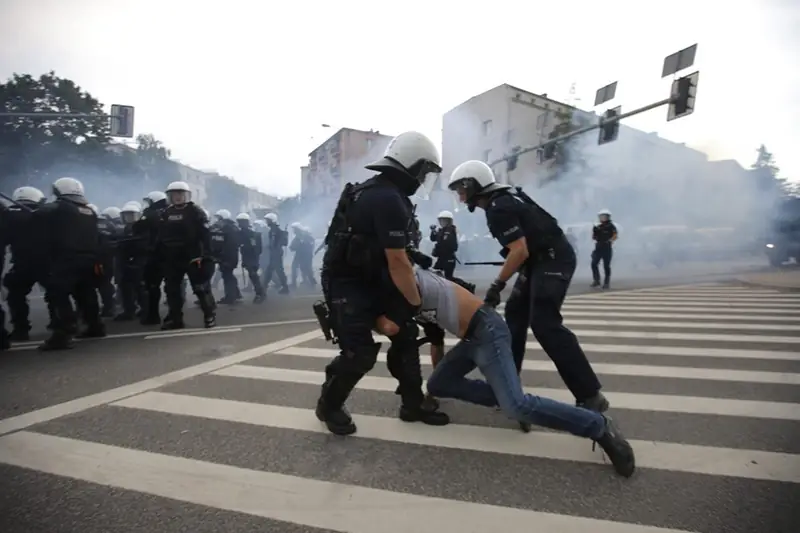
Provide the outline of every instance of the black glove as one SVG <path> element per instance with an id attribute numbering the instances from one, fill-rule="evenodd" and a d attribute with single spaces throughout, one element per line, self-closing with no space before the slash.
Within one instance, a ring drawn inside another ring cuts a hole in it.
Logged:
<path id="1" fill-rule="evenodd" d="M 408 248 L 407 252 L 412 263 L 415 264 L 425 270 L 430 269 L 433 264 L 433 259 L 429 256 L 413 248 Z"/>
<path id="2" fill-rule="evenodd" d="M 501 301 L 501 293 L 506 286 L 506 282 L 497 279 L 492 283 L 487 291 L 486 295 L 484 299 L 484 303 L 493 307 L 497 307 L 497 306 Z"/>

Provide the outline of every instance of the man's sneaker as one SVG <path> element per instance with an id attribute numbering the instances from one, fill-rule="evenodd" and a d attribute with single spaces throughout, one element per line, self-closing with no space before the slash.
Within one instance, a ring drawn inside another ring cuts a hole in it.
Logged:
<path id="1" fill-rule="evenodd" d="M 604 416 L 606 425 L 605 430 L 602 436 L 595 440 L 609 458 L 616 472 L 621 476 L 628 478 L 632 476 L 635 470 L 635 455 L 631 446 L 622 434 L 610 417 Z"/>
<path id="2" fill-rule="evenodd" d="M 604 413 L 609 409 L 610 405 L 608 401 L 600 391 L 596 395 L 581 402 L 576 402 L 576 406 L 593 411 L 599 413 Z"/>

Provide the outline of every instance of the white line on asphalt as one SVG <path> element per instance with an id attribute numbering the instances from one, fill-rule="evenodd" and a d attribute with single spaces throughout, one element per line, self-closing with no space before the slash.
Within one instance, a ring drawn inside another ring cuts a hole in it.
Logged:
<path id="1" fill-rule="evenodd" d="M 443 428 L 428 427 L 423 424 L 407 424 L 395 418 L 353 414 L 354 421 L 358 426 L 358 432 L 349 438 L 363 438 L 452 449 L 467 450 L 560 460 L 603 464 L 603 454 L 593 453 L 586 441 L 567 434 L 538 431 L 526 436 L 516 430 L 469 425 L 451 424 Z M 800 483 L 800 455 L 741 449 L 722 448 L 654 441 L 641 441 L 631 440 L 631 444 L 636 451 L 637 467 L 710 475 Z M 317 420 L 313 410 L 168 393 L 149 392 L 112 404 L 116 406 L 185 416 L 320 433 L 328 432 Z"/>
<path id="2" fill-rule="evenodd" d="M 318 338 L 322 334 L 316 330 L 308 332 L 216 359 L 113 389 L 83 397 L 12 417 L 0 420 L 0 435 L 19 430 L 41 423 L 77 413 L 95 407 L 103 405 L 137 394 L 214 371 L 234 364 L 238 364 L 264 355 Z"/>
<path id="3" fill-rule="evenodd" d="M 471 533 L 497 531 L 500 524 L 503 533 L 530 533 L 534 528 L 538 531 L 572 533 L 687 533 L 672 529 L 571 516 L 403 493 L 261 471 L 29 432 L 23 432 L 0 438 L 0 462 L 64 477 L 218 509 L 326 530 L 353 533 Z M 522 448 L 532 446 L 534 442 L 518 431 L 502 437 Z M 304 417 L 301 421 L 313 432 L 322 431 L 311 413 L 299 409 Z M 708 470 L 718 464 L 726 466 L 736 457 L 718 456 L 710 459 Z M 408 434 L 420 434 L 425 426 L 405 424 L 402 429 Z M 752 471 L 761 471 L 768 467 L 754 461 L 765 452 L 753 452 Z M 381 428 L 356 417 L 362 428 L 375 432 Z M 579 438 L 567 437 L 583 446 L 583 456 L 591 448 Z M 426 428 L 432 432 L 442 432 L 445 428 Z M 684 458 L 677 465 L 692 462 Z"/>
<path id="4" fill-rule="evenodd" d="M 574 302 L 579 305 L 594 304 L 608 307 L 622 305 L 656 305 L 690 307 L 721 307 L 725 308 L 756 309 L 760 308 L 771 309 L 790 309 L 796 312 L 800 312 L 800 303 L 786 303 L 782 302 L 772 303 L 758 303 L 751 301 L 725 301 L 688 298 L 662 297 L 656 297 L 616 298 L 610 295 L 606 297 L 600 296 L 586 297 L 579 300 L 573 299 L 566 302 L 565 308 Z"/>
<path id="5" fill-rule="evenodd" d="M 669 379 L 689 379 L 715 381 L 796 385 L 800 385 L 800 374 L 784 372 L 757 371 L 713 368 L 676 367 L 641 364 L 637 365 L 602 363 L 593 363 L 592 366 L 597 373 L 603 375 L 650 377 Z M 325 359 L 333 359 L 339 352 L 334 349 L 309 348 L 301 346 L 294 346 L 275 352 L 276 355 L 284 355 Z M 556 368 L 551 361 L 527 360 L 523 362 L 523 370 L 541 372 L 556 372 Z M 385 362 L 385 354 L 380 353 L 381 360 Z"/>
<path id="6" fill-rule="evenodd" d="M 613 408 L 630 410 L 710 415 L 800 421 L 800 405 L 792 403 L 669 395 L 627 393 L 603 391 L 612 404 Z M 319 385 L 325 380 L 324 372 L 246 365 L 233 365 L 211 373 L 209 375 L 246 379 L 283 382 L 287 383 Z M 393 393 L 397 387 L 396 379 L 367 375 L 358 382 L 357 389 Z M 524 388 L 526 393 L 550 398 L 568 403 L 574 403 L 574 397 L 567 389 Z"/>
<path id="7" fill-rule="evenodd" d="M 644 311 L 654 311 L 680 313 L 734 313 L 788 315 L 792 317 L 800 317 L 800 309 L 775 309 L 768 306 L 764 308 L 743 307 L 720 304 L 712 304 L 717 307 L 704 307 L 702 303 L 695 307 L 692 303 L 688 306 L 680 305 L 650 305 L 643 303 L 631 302 L 631 304 L 620 304 L 604 302 L 599 300 L 589 302 L 585 300 L 579 303 L 566 302 L 563 308 L 563 312 L 590 310 L 598 314 L 608 311 L 614 312 L 621 311 L 639 312 Z"/>
<path id="8" fill-rule="evenodd" d="M 621 312 L 602 310 L 594 307 L 592 311 L 584 311 L 566 310 L 562 311 L 562 316 L 566 318 L 571 317 L 589 317 L 655 319 L 713 320 L 731 320 L 759 322 L 775 322 L 777 321 L 800 322 L 800 314 L 787 316 L 773 315 L 768 315 L 722 314 L 703 314 L 656 312 L 651 313 L 639 312 Z M 734 322 L 726 324 L 729 329 L 737 329 L 741 324 Z M 704 322 L 699 322 L 696 327 L 700 327 Z M 577 306 L 570 309 L 577 308 Z M 759 327 L 755 325 L 752 327 Z"/>
<path id="9" fill-rule="evenodd" d="M 189 328 L 178 330 L 174 333 L 158 333 L 151 331 L 147 331 L 108 335 L 102 338 L 93 340 L 107 340 L 151 337 L 153 339 L 210 334 L 218 332 L 223 333 L 227 333 L 239 331 L 243 329 L 269 327 L 275 327 L 316 323 L 317 319 L 300 319 L 298 320 L 292 320 L 272 322 L 266 322 L 239 324 L 228 326 L 221 326 L 217 329 L 193 328 Z M 11 351 L 18 351 L 34 349 L 40 345 L 41 341 L 32 341 L 28 342 L 16 343 L 12 346 Z"/>
<path id="10" fill-rule="evenodd" d="M 239 332 L 243 331 L 241 327 L 223 327 L 219 328 L 209 329 L 198 331 L 193 331 L 189 332 L 181 331 L 170 333 L 164 333 L 151 335 L 144 337 L 144 340 L 155 340 L 164 338 L 183 337 L 189 336 L 208 335 L 228 333 Z"/>

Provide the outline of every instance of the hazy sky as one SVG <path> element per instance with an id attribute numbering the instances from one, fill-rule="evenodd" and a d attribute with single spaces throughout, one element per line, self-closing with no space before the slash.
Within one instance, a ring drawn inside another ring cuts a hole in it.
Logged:
<path id="1" fill-rule="evenodd" d="M 417 0 L 394 2 L 361 0 L 270 2 L 235 0 L 0 0 L 0 77 L 5 79 L 13 72 L 39 74 L 50 69 L 77 82 L 105 103 L 136 105 L 136 133 L 153 132 L 180 160 L 199 169 L 212 169 L 267 192 L 286 195 L 300 191 L 299 166 L 307 162 L 307 153 L 335 130 L 321 129 L 320 124 L 378 130 L 391 134 L 414 128 L 440 140 L 441 114 L 474 95 L 504 82 L 564 100 L 575 82 L 580 107 L 591 106 L 596 88 L 619 79 L 617 102 L 625 111 L 669 96 L 669 81 L 659 79 L 663 57 L 698 41 L 697 66 L 701 71 L 696 114 L 667 125 L 665 108 L 632 119 L 626 123 L 701 148 L 714 158 L 734 158 L 749 166 L 756 147 L 763 142 L 773 151 L 785 175 L 800 179 L 800 36 L 791 36 L 800 25 L 800 3 L 795 0 L 595 0 L 456 2 Z"/>

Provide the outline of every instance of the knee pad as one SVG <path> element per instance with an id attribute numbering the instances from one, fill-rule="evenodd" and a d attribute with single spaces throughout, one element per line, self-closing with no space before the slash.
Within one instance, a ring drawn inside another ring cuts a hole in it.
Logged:
<path id="1" fill-rule="evenodd" d="M 362 374 L 368 373 L 374 366 L 381 347 L 381 343 L 375 343 L 370 346 L 362 346 L 349 350 L 350 354 L 349 358 L 355 372 Z"/>
<path id="2" fill-rule="evenodd" d="M 401 325 L 401 329 L 398 334 L 390 338 L 391 343 L 387 353 L 387 365 L 392 374 L 396 370 L 400 370 L 406 360 L 411 359 L 418 360 L 419 356 L 419 346 L 417 342 L 417 337 L 419 332 L 419 328 L 416 323 L 411 322 L 406 324 Z"/>

